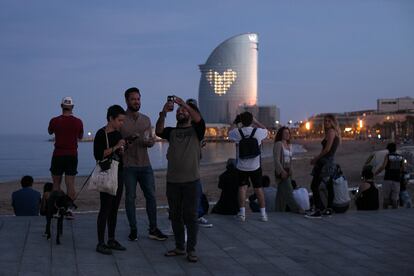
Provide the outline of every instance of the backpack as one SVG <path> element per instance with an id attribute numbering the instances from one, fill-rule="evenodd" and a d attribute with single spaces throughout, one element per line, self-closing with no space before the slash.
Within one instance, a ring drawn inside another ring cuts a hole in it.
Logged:
<path id="1" fill-rule="evenodd" d="M 248 137 L 244 136 L 244 135 L 241 129 L 239 128 L 238 130 L 241 136 L 241 140 L 239 142 L 239 158 L 242 159 L 249 159 L 254 158 L 260 155 L 261 154 L 261 150 L 260 149 L 259 144 L 256 138 L 254 138 L 254 135 L 257 129 L 258 128 L 254 128 L 250 135 Z"/>

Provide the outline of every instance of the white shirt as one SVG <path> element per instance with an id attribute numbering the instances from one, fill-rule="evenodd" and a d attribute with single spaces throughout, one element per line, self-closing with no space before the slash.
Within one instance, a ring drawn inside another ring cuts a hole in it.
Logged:
<path id="1" fill-rule="evenodd" d="M 242 171 L 252 171 L 256 170 L 260 168 L 260 155 L 256 157 L 249 159 L 239 159 L 239 155 L 238 144 L 242 138 L 237 127 L 229 132 L 229 139 L 236 142 L 236 159 L 237 161 L 236 168 Z M 260 147 L 262 140 L 268 137 L 268 132 L 266 129 L 258 128 L 257 129 L 253 137 L 258 141 Z M 249 137 L 254 128 L 250 126 L 248 127 L 242 127 L 241 129 L 245 137 Z"/>

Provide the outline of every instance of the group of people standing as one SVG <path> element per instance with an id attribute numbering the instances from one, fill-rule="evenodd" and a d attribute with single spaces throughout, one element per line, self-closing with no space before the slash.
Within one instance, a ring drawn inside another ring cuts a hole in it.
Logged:
<path id="1" fill-rule="evenodd" d="M 148 238 L 161 241 L 168 237 L 157 228 L 157 210 L 154 175 L 148 155 L 148 149 L 154 145 L 155 139 L 153 135 L 150 118 L 139 111 L 141 107 L 141 92 L 133 86 L 124 92 L 126 110 L 119 105 L 111 105 L 107 111 L 107 124 L 96 132 L 93 149 L 93 153 L 97 162 L 107 159 L 119 160 L 118 173 L 118 187 L 115 195 L 100 191 L 100 207 L 97 219 L 97 231 L 98 241 L 96 251 L 103 254 L 112 254 L 112 250 L 127 250 L 115 238 L 117 215 L 124 189 L 126 213 L 130 227 L 129 240 L 134 241 L 138 239 L 136 215 L 136 189 L 139 184 L 146 201 L 146 210 L 149 222 Z M 198 210 L 201 189 L 200 174 L 201 149 L 206 126 L 195 100 L 186 101 L 176 96 L 170 96 L 159 114 L 154 133 L 169 142 L 167 157 L 166 193 L 169 207 L 169 217 L 175 237 L 175 248 L 164 253 L 166 257 L 185 255 L 190 263 L 198 260 L 195 250 L 198 230 Z M 341 143 L 341 134 L 336 117 L 327 114 L 324 118 L 325 136 L 321 143 L 322 147 L 321 153 L 311 160 L 313 178 L 311 185 L 314 207 L 310 212 L 295 200 L 292 182 L 293 172 L 292 161 L 293 153 L 290 130 L 286 127 L 280 128 L 276 134 L 273 153 L 277 191 L 273 208 L 277 211 L 289 211 L 304 214 L 309 218 L 319 218 L 323 215 L 332 215 L 333 198 L 332 185 L 326 185 L 328 190 L 327 206 L 321 200 L 320 187 L 322 183 L 329 183 L 337 167 L 334 159 L 336 151 Z M 261 164 L 261 142 L 268 137 L 268 130 L 248 112 L 243 112 L 236 117 L 229 132 L 229 139 L 236 143 L 236 159 L 228 164 L 228 174 L 220 176 L 220 181 L 231 180 L 236 181 L 237 187 L 232 193 L 237 193 L 237 218 L 242 222 L 246 221 L 246 191 L 251 182 L 254 189 L 261 221 L 268 221 L 266 210 L 266 197 L 263 191 L 263 186 L 268 187 L 271 179 L 263 175 Z M 55 135 L 55 147 L 50 166 L 53 182 L 53 190 L 58 192 L 64 175 L 68 195 L 73 201 L 77 197 L 75 189 L 75 176 L 77 172 L 77 143 L 83 136 L 83 125 L 81 120 L 73 115 L 74 104 L 72 98 L 66 97 L 61 102 L 62 114 L 49 122 L 48 132 Z M 401 158 L 395 151 L 395 147 L 390 147 L 383 165 L 375 174 L 385 169 L 386 173 L 384 187 L 392 196 L 386 198 L 385 204 L 396 206 L 397 180 L 398 168 L 394 168 Z M 366 196 L 376 187 L 372 180 L 374 174 L 365 170 L 362 175 L 367 180 L 362 192 Z M 178 105 L 176 112 L 176 127 L 165 127 L 165 117 L 174 110 L 174 105 Z M 73 218 L 73 214 L 69 211 L 66 217 Z M 23 184 L 29 185 L 30 179 L 26 179 Z M 105 243 L 106 228 L 107 238 Z"/>
<path id="2" fill-rule="evenodd" d="M 154 145 L 155 139 L 152 133 L 150 118 L 139 111 L 141 106 L 141 94 L 138 88 L 133 87 L 126 90 L 124 94 L 127 110 L 118 105 L 110 106 L 107 111 L 107 124 L 96 132 L 94 142 L 93 153 L 97 162 L 108 158 L 119 161 L 118 172 L 118 185 L 116 196 L 100 191 L 100 208 L 97 220 L 98 243 L 95 251 L 104 254 L 112 254 L 112 250 L 127 250 L 115 238 L 115 233 L 118 210 L 123 192 L 125 187 L 125 206 L 130 228 L 129 241 L 137 241 L 136 201 L 136 189 L 138 182 L 146 200 L 146 210 L 149 222 L 148 238 L 161 241 L 166 240 L 167 236 L 157 228 L 157 210 L 154 175 L 148 155 L 148 149 Z M 176 241 L 176 249 L 167 252 L 166 256 L 187 254 L 187 259 L 192 262 L 198 261 L 195 252 L 197 236 L 197 196 L 200 183 L 199 168 L 201 153 L 201 141 L 204 137 L 205 125 L 196 105 L 192 103 L 187 103 L 178 97 L 174 97 L 165 104 L 160 114 L 156 126 L 156 134 L 169 141 L 167 179 L 167 195 L 170 212 L 170 217 Z M 77 141 L 83 137 L 83 130 L 82 121 L 73 115 L 74 102 L 69 96 L 62 100 L 62 115 L 52 119 L 49 125 L 49 134 L 55 134 L 55 148 L 52 159 L 51 168 L 54 190 L 60 190 L 63 173 L 68 195 L 74 200 L 76 196 L 74 185 L 74 179 L 77 172 Z M 167 113 L 174 110 L 174 103 L 179 106 L 176 113 L 177 127 L 164 127 L 164 121 Z M 184 248 L 184 223 L 187 227 L 187 248 Z M 108 238 L 105 244 L 105 231 L 108 226 Z"/>

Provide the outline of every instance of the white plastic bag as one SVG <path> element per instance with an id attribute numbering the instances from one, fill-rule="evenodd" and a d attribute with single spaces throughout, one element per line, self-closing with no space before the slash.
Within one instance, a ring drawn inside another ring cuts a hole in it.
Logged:
<path id="1" fill-rule="evenodd" d="M 113 159 L 111 163 L 110 169 L 103 171 L 98 163 L 97 164 L 88 182 L 88 190 L 96 191 L 100 192 L 104 192 L 115 196 L 117 191 L 118 185 L 118 170 L 119 162 Z"/>
<path id="2" fill-rule="evenodd" d="M 305 210 L 309 210 L 310 208 L 309 193 L 306 188 L 298 188 L 293 191 L 293 197 L 296 202 L 301 209 Z"/>
<path id="3" fill-rule="evenodd" d="M 342 206 L 347 204 L 351 201 L 348 188 L 348 183 L 344 176 L 341 176 L 333 180 L 333 184 L 334 196 L 333 204 L 337 206 Z"/>

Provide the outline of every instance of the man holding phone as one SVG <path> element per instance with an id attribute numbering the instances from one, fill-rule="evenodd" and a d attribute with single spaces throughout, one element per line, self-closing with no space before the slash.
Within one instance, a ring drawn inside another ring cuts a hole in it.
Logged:
<path id="1" fill-rule="evenodd" d="M 195 107 L 183 101 L 181 98 L 175 96 L 172 98 L 168 98 L 167 102 L 160 113 L 156 125 L 156 134 L 160 137 L 168 140 L 169 144 L 167 155 L 168 162 L 167 171 L 167 192 L 166 190 L 170 213 L 170 217 L 175 238 L 175 249 L 166 252 L 165 256 L 169 257 L 183 255 L 187 254 L 187 261 L 196 263 L 198 259 L 195 253 L 195 248 L 197 241 L 198 224 L 197 221 L 197 209 L 198 199 L 197 194 L 200 177 L 200 168 L 201 141 L 203 140 L 205 132 L 205 123 L 200 114 Z M 179 105 L 176 114 L 177 123 L 176 127 L 164 127 L 166 114 L 174 109 L 174 103 Z M 187 231 L 187 245 L 185 246 L 185 224 Z"/>
<path id="2" fill-rule="evenodd" d="M 135 203 L 137 182 L 139 184 L 146 200 L 146 210 L 149 222 L 149 238 L 162 241 L 167 239 L 167 236 L 162 233 L 157 227 L 157 207 L 155 195 L 155 184 L 153 171 L 150 162 L 147 149 L 153 146 L 155 141 L 152 132 L 151 123 L 149 117 L 139 112 L 141 105 L 141 95 L 138 88 L 133 87 L 126 90 L 124 95 L 127 106 L 127 109 L 124 123 L 121 129 L 121 134 L 127 142 L 127 149 L 123 155 L 124 170 L 124 174 L 123 178 L 125 186 L 125 204 L 126 212 L 130 227 L 130 233 L 128 237 L 131 242 L 137 240 L 136 204 Z"/>

